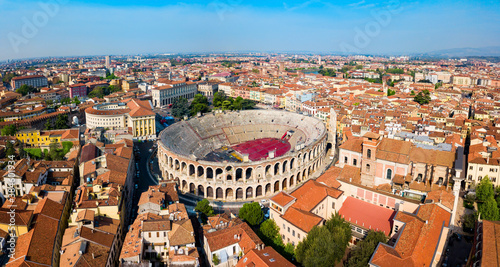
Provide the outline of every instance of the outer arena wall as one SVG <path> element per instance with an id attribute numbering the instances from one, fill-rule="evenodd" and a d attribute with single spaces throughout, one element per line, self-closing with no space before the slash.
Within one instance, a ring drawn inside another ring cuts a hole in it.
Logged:
<path id="1" fill-rule="evenodd" d="M 211 114 L 174 124 L 160 133 L 158 151 L 158 159 L 164 180 L 176 180 L 182 193 L 190 193 L 207 199 L 230 201 L 245 201 L 268 196 L 280 191 L 294 188 L 302 182 L 306 180 L 322 166 L 325 158 L 327 143 L 327 133 L 326 128 L 322 122 L 314 118 L 292 113 L 280 111 L 271 111 L 254 110 L 246 111 Z M 203 156 L 223 145 L 229 146 L 250 140 L 268 137 L 279 138 L 288 130 L 293 129 L 298 136 L 290 138 L 292 149 L 281 157 L 258 161 L 240 162 L 215 162 L 202 160 Z M 303 142 L 303 146 L 297 145 Z"/>

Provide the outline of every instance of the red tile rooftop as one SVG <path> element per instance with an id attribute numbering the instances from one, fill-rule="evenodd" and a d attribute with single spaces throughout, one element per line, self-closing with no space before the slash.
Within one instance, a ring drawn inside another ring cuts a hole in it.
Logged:
<path id="1" fill-rule="evenodd" d="M 347 221 L 353 224 L 357 225 L 366 229 L 371 229 L 375 231 L 382 231 L 388 236 L 391 231 L 394 217 L 396 213 L 394 210 L 389 209 L 381 207 L 377 205 L 373 204 L 351 197 L 347 197 L 343 204 L 341 209 L 339 210 L 339 214 Z"/>

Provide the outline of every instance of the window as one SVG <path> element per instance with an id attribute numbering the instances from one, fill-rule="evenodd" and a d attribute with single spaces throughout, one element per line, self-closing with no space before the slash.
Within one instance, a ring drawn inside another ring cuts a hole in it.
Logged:
<path id="1" fill-rule="evenodd" d="M 395 225 L 394 232 L 397 233 L 399 229 L 399 226 L 397 225 Z"/>
<path id="2" fill-rule="evenodd" d="M 353 159 L 353 166 L 357 166 L 357 160 L 355 159 Z"/>
<path id="3" fill-rule="evenodd" d="M 288 227 L 288 232 L 290 232 L 290 227 Z"/>
<path id="4" fill-rule="evenodd" d="M 296 231 L 292 230 L 292 236 L 295 236 L 295 232 Z"/>
<path id="5" fill-rule="evenodd" d="M 479 171 L 483 171 L 483 167 L 479 167 Z"/>
<path id="6" fill-rule="evenodd" d="M 344 159 L 344 163 L 347 164 L 348 162 L 348 157 L 345 157 Z"/>
<path id="7" fill-rule="evenodd" d="M 472 175 L 469 175 L 468 178 L 468 180 L 472 180 Z"/>
<path id="8" fill-rule="evenodd" d="M 471 166 L 470 165 L 469 170 L 473 170 L 473 166 Z"/>
<path id="9" fill-rule="evenodd" d="M 370 172 L 370 166 L 368 163 L 366 166 L 366 171 L 369 172 Z"/>
<path id="10" fill-rule="evenodd" d="M 367 158 L 370 159 L 371 159 L 371 149 L 368 149 L 367 152 Z"/>
<path id="11" fill-rule="evenodd" d="M 482 180 L 482 176 L 479 176 L 478 179 L 480 182 Z"/>
<path id="12" fill-rule="evenodd" d="M 490 168 L 490 172 L 494 172 L 494 169 L 492 168 Z"/>
<path id="13" fill-rule="evenodd" d="M 444 178 L 443 177 L 439 177 L 438 182 L 439 185 L 442 185 L 444 181 Z"/>
<path id="14" fill-rule="evenodd" d="M 387 169 L 387 177 L 386 175 L 387 179 L 392 179 L 392 169 Z"/>
<path id="15" fill-rule="evenodd" d="M 297 236 L 300 240 L 300 233 L 298 233 Z"/>
<path id="16" fill-rule="evenodd" d="M 335 209 L 335 203 L 332 203 L 332 209 Z"/>
<path id="17" fill-rule="evenodd" d="M 422 176 L 423 178 L 422 174 L 418 174 L 416 181 L 419 182 L 423 181 L 422 180 Z"/>

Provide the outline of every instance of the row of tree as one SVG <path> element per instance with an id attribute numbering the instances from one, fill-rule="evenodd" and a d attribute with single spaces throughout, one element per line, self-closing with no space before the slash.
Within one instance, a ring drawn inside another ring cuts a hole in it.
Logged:
<path id="1" fill-rule="evenodd" d="M 100 86 L 93 89 L 88 95 L 89 98 L 96 98 L 94 97 L 101 98 L 101 99 L 110 94 L 121 91 L 121 87 L 113 85 L 109 85 L 111 86 Z"/>
<path id="2" fill-rule="evenodd" d="M 247 110 L 255 108 L 256 102 L 248 99 L 244 99 L 241 97 L 233 98 L 228 96 L 223 92 L 222 91 L 214 94 L 213 103 L 213 105 L 215 109 L 227 110 Z"/>

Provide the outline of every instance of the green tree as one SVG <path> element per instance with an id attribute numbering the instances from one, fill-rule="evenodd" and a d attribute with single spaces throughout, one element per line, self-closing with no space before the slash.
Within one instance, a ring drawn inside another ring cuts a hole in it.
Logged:
<path id="1" fill-rule="evenodd" d="M 24 96 L 30 93 L 34 93 L 39 91 L 34 87 L 29 85 L 23 84 L 16 90 L 16 92 L 22 94 Z"/>
<path id="2" fill-rule="evenodd" d="M 493 197 L 491 197 L 482 203 L 478 203 L 478 207 L 481 218 L 482 219 L 494 221 L 499 220 L 499 209 L 495 200 Z"/>
<path id="3" fill-rule="evenodd" d="M 391 96 L 396 94 L 396 91 L 394 90 L 388 89 L 387 96 Z"/>
<path id="4" fill-rule="evenodd" d="M 214 265 L 218 265 L 220 262 L 219 258 L 218 258 L 217 254 L 214 253 L 212 259 L 212 260 L 214 264 Z"/>
<path id="5" fill-rule="evenodd" d="M 414 97 L 414 101 L 420 104 L 421 105 L 428 104 L 431 100 L 430 96 L 430 92 L 427 90 L 423 90 L 425 91 L 420 92 Z"/>
<path id="6" fill-rule="evenodd" d="M 207 199 L 204 199 L 200 201 L 196 204 L 195 211 L 201 212 L 203 214 L 208 217 L 214 215 L 214 211 L 209 202 Z"/>
<path id="7" fill-rule="evenodd" d="M 46 105 L 50 106 L 51 105 L 53 104 L 53 100 L 46 100 Z"/>
<path id="8" fill-rule="evenodd" d="M 491 198 L 494 198 L 495 194 L 494 192 L 493 185 L 490 180 L 488 176 L 485 176 L 476 187 L 476 198 L 478 202 L 484 202 Z"/>
<path id="9" fill-rule="evenodd" d="M 16 125 L 14 124 L 10 124 L 5 126 L 1 129 L 1 135 L 4 136 L 15 136 L 18 130 Z"/>
<path id="10" fill-rule="evenodd" d="M 258 224 L 263 220 L 264 216 L 263 212 L 258 202 L 252 202 L 250 203 L 245 203 L 241 209 L 240 207 L 239 214 L 239 218 L 240 218 L 248 223 L 253 226 L 257 225 Z"/>
<path id="11" fill-rule="evenodd" d="M 207 112 L 211 109 L 209 109 L 208 101 L 207 97 L 201 94 L 196 94 L 191 104 L 190 108 L 190 112 L 191 116 L 195 116 L 198 112 L 203 113 Z"/>
<path id="12" fill-rule="evenodd" d="M 19 153 L 19 157 L 21 158 L 25 158 L 26 156 L 26 151 L 24 149 L 25 147 L 23 142 L 19 142 L 19 148 L 18 146 Z"/>
<path id="13" fill-rule="evenodd" d="M 215 107 L 219 107 L 222 106 L 222 103 L 227 100 L 228 97 L 226 95 L 223 91 L 219 91 L 214 94 L 213 102 L 213 106 Z"/>
<path id="14" fill-rule="evenodd" d="M 317 226 L 313 227 L 304 240 L 298 244 L 295 250 L 296 260 L 306 267 L 313 266 L 332 266 L 339 262 L 343 257 L 349 241 L 351 237 L 351 231 L 350 224 L 341 218 L 339 214 L 334 214 L 330 220 L 328 220 L 324 226 Z"/>
<path id="15" fill-rule="evenodd" d="M 443 83 L 441 82 L 437 82 L 435 85 L 435 89 L 437 89 L 442 86 Z"/>
<path id="16" fill-rule="evenodd" d="M 7 157 L 14 155 L 14 156 L 16 155 L 15 151 L 14 146 L 10 141 L 7 141 L 6 144 L 6 150 L 5 152 Z"/>
<path id="17" fill-rule="evenodd" d="M 347 264 L 348 267 L 363 267 L 368 266 L 368 263 L 378 244 L 381 243 L 386 243 L 387 239 L 384 233 L 380 231 L 376 231 L 370 230 L 367 235 L 365 239 L 358 244 L 356 248 L 352 251 Z"/>
<path id="18" fill-rule="evenodd" d="M 54 128 L 53 127 L 50 119 L 48 119 L 44 125 L 44 129 L 46 130 L 50 130 Z"/>
<path id="19" fill-rule="evenodd" d="M 75 96 L 72 101 L 72 103 L 76 104 L 77 105 L 78 105 L 82 102 L 78 99 L 79 98 Z"/>
<path id="20" fill-rule="evenodd" d="M 58 114 L 55 121 L 55 129 L 67 129 L 68 127 L 68 115 L 66 114 Z"/>
<path id="21" fill-rule="evenodd" d="M 474 231 L 475 224 L 478 218 L 478 215 L 476 211 L 474 214 L 467 214 L 463 216 L 463 223 L 462 225 L 463 231 L 470 233 L 473 233 Z"/>
<path id="22" fill-rule="evenodd" d="M 269 219 L 262 222 L 262 223 L 259 228 L 259 235 L 261 238 L 265 243 L 270 243 L 274 242 L 275 239 L 281 239 L 279 235 L 279 228 L 273 219 Z"/>
<path id="23" fill-rule="evenodd" d="M 173 116 L 179 118 L 189 114 L 189 107 L 188 102 L 186 98 L 181 97 L 175 100 L 174 100 L 171 111 Z"/>
<path id="24" fill-rule="evenodd" d="M 328 68 L 324 69 L 325 68 L 321 68 L 322 66 L 319 68 L 321 69 L 317 72 L 320 74 L 324 76 L 335 77 L 336 77 L 336 70 Z"/>
<path id="25" fill-rule="evenodd" d="M 66 104 L 70 104 L 71 102 L 71 98 L 67 97 L 62 99 L 61 100 L 61 104 L 65 105 Z"/>

